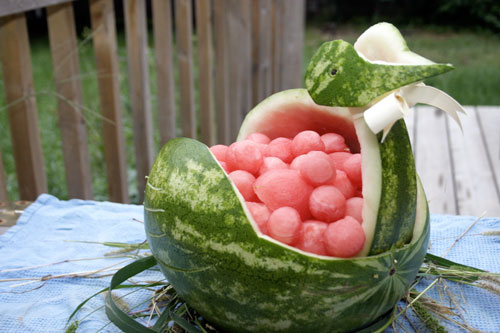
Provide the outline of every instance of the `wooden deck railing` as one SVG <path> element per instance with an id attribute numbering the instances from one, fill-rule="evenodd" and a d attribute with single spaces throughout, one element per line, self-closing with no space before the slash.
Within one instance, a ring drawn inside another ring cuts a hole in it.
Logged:
<path id="1" fill-rule="evenodd" d="M 150 85 L 147 62 L 148 36 L 146 21 L 146 0 L 123 0 L 127 49 L 129 96 L 133 117 L 134 144 L 139 194 L 143 193 L 145 178 L 153 162 L 153 123 L 159 125 L 162 143 L 176 136 L 176 113 L 181 115 L 183 136 L 196 137 L 197 125 L 201 124 L 201 140 L 210 145 L 217 142 L 226 144 L 233 140 L 245 113 L 258 101 L 278 90 L 301 86 L 304 19 L 304 0 L 212 0 L 174 0 L 173 11 L 171 1 L 151 0 L 158 93 L 158 120 L 152 120 Z M 20 198 L 24 200 L 32 200 L 47 189 L 44 157 L 40 137 L 25 12 L 35 8 L 46 8 L 50 44 L 58 102 L 58 116 L 61 133 L 68 192 L 70 198 L 92 199 L 91 174 L 85 121 L 77 108 L 83 103 L 73 5 L 70 0 L 40 0 L 26 1 L 8 0 L 0 2 L 0 54 L 5 92 Z M 127 171 L 120 93 L 115 14 L 112 0 L 90 0 L 90 10 L 93 45 L 97 69 L 108 192 L 110 201 L 128 202 Z M 0 155 L 0 200 L 7 200 L 5 173 Z M 194 12 L 198 51 L 198 59 L 193 58 L 193 16 Z M 195 117 L 194 100 L 195 86 L 199 88 L 200 118 Z M 180 81 L 175 84 L 173 62 L 176 56 Z M 194 62 L 198 62 L 199 82 L 194 82 Z M 180 97 L 179 110 L 176 110 L 175 97 L 178 93 Z M 175 49 L 173 32 L 175 23 Z"/>

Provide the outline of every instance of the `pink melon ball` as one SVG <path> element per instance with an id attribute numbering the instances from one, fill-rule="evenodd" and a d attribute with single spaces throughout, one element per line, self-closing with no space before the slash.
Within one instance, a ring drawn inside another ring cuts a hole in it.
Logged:
<path id="1" fill-rule="evenodd" d="M 219 144 L 220 145 L 215 145 L 209 148 L 209 149 L 211 152 L 219 162 L 222 162 L 226 160 L 226 155 L 228 148 L 227 146 Z"/>
<path id="2" fill-rule="evenodd" d="M 325 149 L 324 143 L 318 133 L 314 131 L 306 130 L 308 131 L 303 131 L 297 134 L 294 138 L 292 142 L 292 152 L 294 156 L 298 156 L 307 153 L 311 151 L 324 151 Z"/>
<path id="3" fill-rule="evenodd" d="M 313 186 L 317 186 L 329 183 L 334 181 L 336 173 L 334 166 L 329 157 L 326 153 L 319 151 L 312 151 L 304 155 L 300 155 L 293 160 L 290 167 L 299 171 L 304 179 Z"/>
<path id="4" fill-rule="evenodd" d="M 227 168 L 227 163 L 223 161 L 219 162 L 219 163 L 226 173 L 229 173 L 230 172 L 228 166 Z"/>
<path id="5" fill-rule="evenodd" d="M 311 185 L 307 184 L 300 175 L 299 171 L 288 169 L 278 169 L 266 172 L 257 178 L 254 184 L 254 190 L 260 200 L 272 211 L 285 206 L 292 207 L 298 211 L 302 219 L 306 219 L 310 217 L 310 213 L 308 208 L 309 197 L 313 189 Z"/>
<path id="6" fill-rule="evenodd" d="M 363 202 L 363 198 L 359 197 L 353 197 L 346 200 L 346 208 L 345 215 L 353 217 L 355 219 L 361 224 L 363 220 L 362 215 Z"/>
<path id="7" fill-rule="evenodd" d="M 233 182 L 236 186 L 243 197 L 247 201 L 255 201 L 257 198 L 253 188 L 253 185 L 255 181 L 255 177 L 247 171 L 241 170 L 235 170 L 229 174 L 229 177 Z"/>
<path id="8" fill-rule="evenodd" d="M 249 210 L 253 218 L 257 224 L 260 230 L 263 234 L 267 234 L 268 233 L 267 228 L 267 223 L 271 213 L 267 207 L 262 203 L 252 202 L 246 202 L 247 207 Z"/>
<path id="9" fill-rule="evenodd" d="M 344 258 L 354 257 L 363 247 L 366 238 L 362 226 L 353 218 L 348 216 L 333 223 L 328 226 L 324 234 L 324 241 L 326 250 L 329 255 Z"/>
<path id="10" fill-rule="evenodd" d="M 267 144 L 271 141 L 269 137 L 262 133 L 256 132 L 257 133 L 253 133 L 247 136 L 246 140 L 249 140 L 258 143 L 263 144 Z"/>
<path id="11" fill-rule="evenodd" d="M 226 161 L 227 165 L 230 170 L 244 170 L 256 175 L 259 170 L 262 163 L 263 157 L 261 152 L 257 143 L 249 140 L 244 140 L 242 141 L 236 142 L 230 145 L 226 153 Z"/>
<path id="12" fill-rule="evenodd" d="M 264 157 L 263 162 L 259 171 L 259 175 L 261 175 L 271 170 L 280 169 L 287 169 L 289 168 L 288 164 L 287 164 L 280 159 L 279 158 L 270 156 L 271 157 Z"/>
<path id="13" fill-rule="evenodd" d="M 346 201 L 343 195 L 336 187 L 329 185 L 323 185 L 314 189 L 309 198 L 309 208 L 311 213 L 315 219 L 327 222 L 333 222 L 345 217 L 345 211 Z"/>
<path id="14" fill-rule="evenodd" d="M 356 189 L 355 187 L 351 182 L 345 172 L 341 170 L 336 170 L 336 176 L 334 180 L 331 184 L 335 186 L 344 196 L 347 199 L 353 197 L 356 193 Z"/>
<path id="15" fill-rule="evenodd" d="M 338 152 L 348 152 L 350 151 L 347 145 L 346 145 L 344 137 L 342 135 L 335 133 L 328 133 L 321 136 L 321 139 L 325 146 L 325 152 L 329 154 L 331 153 Z"/>
<path id="16" fill-rule="evenodd" d="M 329 155 L 334 164 L 336 170 L 343 170 L 343 165 L 346 160 L 352 156 L 352 154 L 348 152 L 337 152 L 329 154 Z"/>
<path id="17" fill-rule="evenodd" d="M 343 170 L 344 170 L 351 181 L 356 187 L 361 187 L 362 183 L 362 179 L 361 158 L 361 154 L 354 154 L 344 161 L 343 166 Z"/>
<path id="18" fill-rule="evenodd" d="M 276 157 L 280 159 L 285 163 L 289 163 L 293 160 L 292 147 L 292 141 L 287 138 L 280 137 L 271 141 L 266 147 L 265 152 L 265 156 Z"/>
<path id="19" fill-rule="evenodd" d="M 299 213 L 294 208 L 290 207 L 281 207 L 272 212 L 270 216 L 267 224 L 268 232 L 269 236 L 277 240 L 286 244 L 291 245 L 295 244 L 298 239 L 301 225 L 301 219 Z"/>
<path id="20" fill-rule="evenodd" d="M 324 232 L 326 231 L 328 224 L 324 222 L 313 220 L 309 220 L 302 223 L 302 225 L 299 242 L 297 243 L 296 247 L 304 251 L 320 255 L 327 255 L 326 250 L 324 244 Z"/>

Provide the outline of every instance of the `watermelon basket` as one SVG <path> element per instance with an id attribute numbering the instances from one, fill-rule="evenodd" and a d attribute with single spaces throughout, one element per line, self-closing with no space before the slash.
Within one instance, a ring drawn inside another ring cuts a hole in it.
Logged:
<path id="1" fill-rule="evenodd" d="M 184 330 L 190 332 L 323 332 L 382 331 L 411 308 L 434 330 L 442 327 L 419 300 L 425 292 L 417 294 L 414 288 L 423 276 L 445 277 L 456 282 L 473 283 L 485 272 L 427 254 L 430 231 L 429 210 L 426 197 L 416 171 L 411 145 L 403 118 L 416 103 L 426 103 L 442 109 L 460 123 L 457 112 L 465 112 L 459 104 L 443 92 L 423 84 L 422 80 L 454 69 L 450 64 L 437 64 L 410 51 L 398 30 L 390 24 L 380 23 L 368 29 L 353 45 L 340 40 L 324 43 L 313 57 L 306 71 L 305 88 L 279 92 L 262 101 L 249 112 L 242 124 L 236 142 L 229 146 L 207 146 L 193 139 L 179 138 L 168 141 L 158 155 L 149 175 L 145 192 L 144 211 L 147 240 L 152 256 L 143 257 L 115 273 L 108 291 L 126 286 L 123 282 L 144 271 L 158 266 L 168 282 L 152 283 L 155 288 L 149 325 L 140 324 L 135 315 L 126 314 L 108 292 L 106 299 L 106 314 L 115 325 L 126 332 L 155 332 Z M 404 310 L 396 311 L 401 299 L 409 304 Z"/>

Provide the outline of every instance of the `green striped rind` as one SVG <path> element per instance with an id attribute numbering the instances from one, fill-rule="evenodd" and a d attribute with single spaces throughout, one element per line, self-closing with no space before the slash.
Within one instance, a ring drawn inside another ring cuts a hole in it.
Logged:
<path id="1" fill-rule="evenodd" d="M 394 125 L 389 133 L 383 142 L 379 144 L 382 168 L 382 176 L 381 193 L 376 226 L 369 255 L 378 254 L 386 251 L 393 246 L 398 247 L 409 242 L 412 238 L 413 226 L 415 220 L 417 191 L 416 170 L 412 150 L 404 120 L 399 120 Z"/>
<path id="2" fill-rule="evenodd" d="M 145 225 L 149 244 L 165 275 L 183 298 L 218 328 L 229 331 L 253 331 L 322 332 L 349 331 L 367 326 L 388 312 L 405 293 L 423 261 L 428 243 L 429 225 L 425 197 L 421 192 L 417 224 L 421 231 L 411 243 L 375 256 L 346 260 L 310 255 L 276 242 L 265 236 L 258 237 L 232 184 L 205 145 L 190 139 L 175 139 L 166 144 L 156 159 L 148 180 L 145 198 Z"/>
<path id="3" fill-rule="evenodd" d="M 441 74 L 454 68 L 448 64 L 431 64 L 405 65 L 372 63 L 362 58 L 350 43 L 340 40 L 323 43 L 311 60 L 306 71 L 305 86 L 316 103 L 329 106 L 364 106 L 388 92 L 403 86 L 434 76 Z M 332 74 L 335 69 L 336 73 Z"/>

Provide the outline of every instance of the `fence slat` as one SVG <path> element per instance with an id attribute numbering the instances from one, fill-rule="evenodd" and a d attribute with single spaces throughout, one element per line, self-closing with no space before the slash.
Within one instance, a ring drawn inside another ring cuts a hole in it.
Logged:
<path id="1" fill-rule="evenodd" d="M 2 155 L 0 152 L 0 201 L 8 201 L 8 196 L 6 180 L 5 172 L 3 164 Z"/>
<path id="2" fill-rule="evenodd" d="M 231 142 L 235 140 L 240 126 L 244 116 L 249 110 L 251 101 L 251 90 L 252 86 L 251 77 L 251 52 L 250 2 L 241 0 L 226 0 L 226 16 L 227 28 L 226 33 L 227 43 L 230 48 L 230 55 L 228 61 L 229 96 L 230 122 L 230 135 Z"/>
<path id="3" fill-rule="evenodd" d="M 153 14 L 154 40 L 156 64 L 157 80 L 157 87 L 158 119 L 160 131 L 160 139 L 162 145 L 171 139 L 176 137 L 176 111 L 175 102 L 174 79 L 172 36 L 172 27 L 171 2 L 163 0 L 153 0 Z"/>
<path id="4" fill-rule="evenodd" d="M 281 81 L 283 45 L 284 36 L 283 27 L 283 20 L 284 0 L 273 0 L 271 13 L 272 19 L 272 28 L 271 32 L 272 36 L 272 40 L 271 44 L 272 50 L 272 79 L 273 93 L 282 90 L 282 83 Z"/>
<path id="5" fill-rule="evenodd" d="M 177 45 L 177 51 L 179 71 L 180 95 L 180 102 L 183 136 L 187 137 L 196 138 L 196 126 L 194 106 L 194 93 L 192 43 L 192 9 L 190 0 L 176 0 L 175 5 L 175 9 Z"/>
<path id="6" fill-rule="evenodd" d="M 54 75 L 58 99 L 58 111 L 64 157 L 68 194 L 70 198 L 92 199 L 91 177 L 87 141 L 86 125 L 82 112 L 82 95 L 78 54 L 73 9 L 71 2 L 46 8 Z"/>
<path id="7" fill-rule="evenodd" d="M 102 124 L 105 158 L 107 170 L 107 180 L 109 199 L 116 202 L 128 202 L 127 171 L 126 165 L 124 137 L 122 119 L 122 111 L 120 102 L 119 75 L 115 21 L 112 0 L 90 0 L 91 21 L 93 33 L 93 41 L 97 67 L 101 114 L 104 118 Z"/>
<path id="8" fill-rule="evenodd" d="M 304 8 L 305 5 L 303 0 L 296 0 L 292 1 L 283 1 L 282 24 L 282 34 L 283 38 L 281 48 L 282 52 L 281 54 L 282 58 L 280 62 L 281 66 L 281 90 L 301 87 L 302 85 L 303 52 L 304 28 L 305 21 Z"/>
<path id="9" fill-rule="evenodd" d="M 30 49 L 25 17 L 23 13 L 0 18 L 0 56 L 2 64 L 5 94 L 8 107 L 8 116 L 10 125 L 20 196 L 21 200 L 35 200 L 38 195 L 47 191 L 47 184 L 38 124 L 37 108 L 34 93 Z"/>
<path id="10" fill-rule="evenodd" d="M 198 50 L 199 92 L 200 115 L 201 129 L 201 140 L 207 145 L 212 146 L 215 142 L 214 104 L 213 97 L 212 68 L 213 70 L 212 59 L 212 24 L 211 1 L 198 1 L 196 4 L 196 14 Z"/>
<path id="11" fill-rule="evenodd" d="M 230 127 L 228 81 L 228 46 L 226 42 L 226 22 L 225 18 L 226 14 L 225 0 L 214 0 L 215 41 L 215 64 L 216 68 L 215 75 L 216 86 L 215 90 L 217 126 L 217 141 L 221 144 L 228 144 L 231 142 L 230 135 Z"/>
<path id="12" fill-rule="evenodd" d="M 75 1 L 73 0 L 33 0 L 29 1 L 23 0 L 25 1 L 15 0 L 2 0 L 0 3 L 0 16 L 5 16 L 13 14 L 26 12 L 30 10 L 49 6 L 68 2 Z"/>
<path id="13" fill-rule="evenodd" d="M 271 70 L 272 54 L 272 46 L 271 48 L 272 36 L 270 31 L 272 31 L 271 10 L 271 2 L 267 0 L 256 0 L 252 2 L 252 62 L 252 105 L 256 105 L 272 93 L 272 74 Z"/>
<path id="14" fill-rule="evenodd" d="M 129 76 L 130 99 L 133 117 L 134 140 L 139 202 L 143 201 L 146 182 L 146 177 L 149 173 L 154 159 L 153 144 L 153 136 L 150 101 L 150 92 L 148 68 L 148 56 L 146 14 L 146 5 L 145 0 L 124 0 L 124 6 L 127 48 Z"/>

